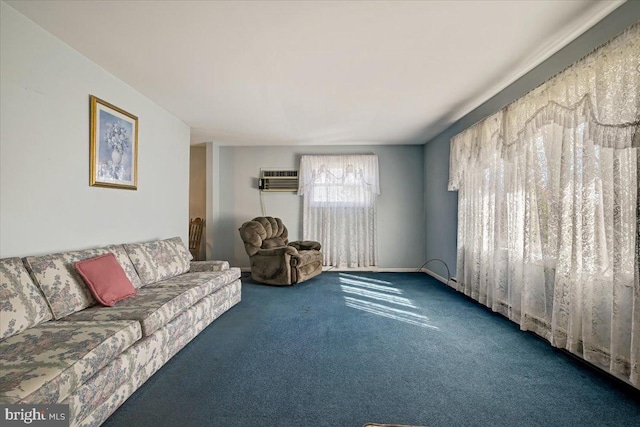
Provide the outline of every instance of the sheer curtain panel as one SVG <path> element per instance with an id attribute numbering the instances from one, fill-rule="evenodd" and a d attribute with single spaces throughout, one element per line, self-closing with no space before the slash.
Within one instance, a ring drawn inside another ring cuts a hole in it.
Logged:
<path id="1" fill-rule="evenodd" d="M 563 348 L 640 388 L 640 316 L 639 239 L 640 73 L 640 23 L 636 25 L 555 77 L 505 108 L 452 138 L 449 189 L 458 191 L 458 224 L 457 275 L 459 290 L 548 340 L 554 346 Z"/>
<path id="2" fill-rule="evenodd" d="M 354 268 L 377 266 L 376 198 L 379 193 L 378 160 L 377 155 L 303 155 L 300 162 L 299 195 L 303 195 L 303 239 L 319 241 L 322 245 L 323 265 Z"/>

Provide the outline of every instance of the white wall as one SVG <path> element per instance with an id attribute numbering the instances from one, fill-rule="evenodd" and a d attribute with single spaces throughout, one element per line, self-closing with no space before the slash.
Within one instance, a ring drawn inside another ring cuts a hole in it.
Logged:
<path id="1" fill-rule="evenodd" d="M 234 266 L 249 267 L 249 261 L 237 230 L 243 222 L 262 215 L 257 180 L 261 168 L 287 168 L 298 169 L 300 156 L 304 154 L 378 154 L 379 161 L 381 193 L 378 199 L 378 235 L 380 268 L 417 268 L 424 262 L 423 163 L 423 146 L 395 146 L 364 145 L 360 146 L 313 146 L 219 147 L 219 168 L 211 172 L 219 181 L 219 211 L 216 218 L 212 218 L 215 228 L 214 233 L 212 257 L 216 259 L 226 259 Z M 280 217 L 288 228 L 290 240 L 302 239 L 302 197 L 292 193 L 263 193 L 266 215 Z"/>
<path id="2" fill-rule="evenodd" d="M 185 124 L 17 12 L 5 3 L 0 3 L 0 88 L 0 257 L 8 257 L 84 248 L 113 243 L 142 241 L 178 235 L 188 241 L 189 150 L 189 127 Z M 138 191 L 93 187 L 89 187 L 89 94 L 95 95 L 139 117 Z"/>

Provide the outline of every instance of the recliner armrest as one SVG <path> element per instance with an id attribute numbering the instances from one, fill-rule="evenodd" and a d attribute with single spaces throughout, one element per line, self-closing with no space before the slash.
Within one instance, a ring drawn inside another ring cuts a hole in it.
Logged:
<path id="1" fill-rule="evenodd" d="M 303 250 L 318 250 L 318 252 L 321 248 L 321 244 L 318 242 L 314 241 L 310 241 L 304 240 L 306 241 L 298 241 L 290 242 L 289 245 L 297 249 L 298 251 Z"/>

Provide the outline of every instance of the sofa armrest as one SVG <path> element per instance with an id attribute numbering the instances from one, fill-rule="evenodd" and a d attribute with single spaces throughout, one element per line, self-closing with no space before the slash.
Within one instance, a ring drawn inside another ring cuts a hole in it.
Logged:
<path id="1" fill-rule="evenodd" d="M 298 251 L 303 250 L 318 250 L 318 252 L 321 248 L 321 244 L 318 242 L 314 241 L 310 241 L 304 240 L 306 241 L 298 241 L 290 242 L 289 245 L 297 249 Z"/>
<path id="2" fill-rule="evenodd" d="M 203 272 L 222 271 L 227 270 L 231 267 L 227 261 L 190 261 L 190 272 Z"/>

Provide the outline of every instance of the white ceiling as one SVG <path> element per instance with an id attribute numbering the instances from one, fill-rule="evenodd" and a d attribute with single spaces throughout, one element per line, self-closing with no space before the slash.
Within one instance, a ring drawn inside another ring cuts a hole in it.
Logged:
<path id="1" fill-rule="evenodd" d="M 192 143 L 213 141 L 222 145 L 359 144 L 422 144 L 544 60 L 619 6 L 623 1 L 552 0 L 478 1 L 241 1 L 7 1 L 14 8 L 188 124 Z"/>

